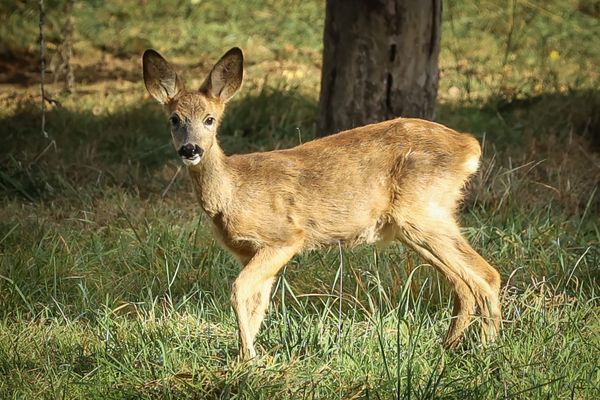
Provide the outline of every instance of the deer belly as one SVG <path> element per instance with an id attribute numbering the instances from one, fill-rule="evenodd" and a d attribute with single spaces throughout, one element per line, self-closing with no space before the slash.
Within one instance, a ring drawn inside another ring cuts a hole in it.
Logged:
<path id="1" fill-rule="evenodd" d="M 342 219 L 335 221 L 323 221 L 314 225 L 308 232 L 310 247 L 315 248 L 340 244 L 346 247 L 351 247 L 363 244 L 370 244 L 391 241 L 394 237 L 394 225 L 390 223 L 388 217 L 382 216 L 379 218 L 370 219 L 367 221 L 350 221 Z"/>

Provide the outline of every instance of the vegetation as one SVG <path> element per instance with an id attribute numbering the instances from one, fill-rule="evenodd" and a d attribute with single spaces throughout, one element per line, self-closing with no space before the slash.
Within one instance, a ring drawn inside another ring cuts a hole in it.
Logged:
<path id="1" fill-rule="evenodd" d="M 600 62 L 598 1 L 588 0 L 444 2 L 440 87 L 436 121 L 477 135 L 486 147 L 482 169 L 472 182 L 461 213 L 467 238 L 503 275 L 504 330 L 497 343 L 485 348 L 476 347 L 477 328 L 460 350 L 444 351 L 440 340 L 450 320 L 450 299 L 437 273 L 401 246 L 312 252 L 293 259 L 279 279 L 265 328 L 257 339 L 263 355 L 254 363 L 238 362 L 234 315 L 229 305 L 229 286 L 240 267 L 214 242 L 172 148 L 164 115 L 144 93 L 139 55 L 145 47 L 154 47 L 181 67 L 188 86 L 198 85 L 216 58 L 232 45 L 243 47 L 247 59 L 246 82 L 241 95 L 231 103 L 220 138 L 229 153 L 288 147 L 314 137 L 324 13 L 323 1 L 250 0 L 242 2 L 112 0 L 75 3 L 75 93 L 63 95 L 49 72 L 47 130 L 54 143 L 40 135 L 36 2 L 0 1 L 0 82 L 0 398 L 201 398 L 350 398 L 463 399 L 467 398 L 588 399 L 600 398 L 600 253 L 599 249 L 600 181 Z M 60 44 L 63 1 L 46 1 L 49 68 Z"/>

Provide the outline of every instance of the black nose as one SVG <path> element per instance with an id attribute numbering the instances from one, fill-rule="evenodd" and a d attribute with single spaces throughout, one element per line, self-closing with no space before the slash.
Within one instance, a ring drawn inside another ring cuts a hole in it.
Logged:
<path id="1" fill-rule="evenodd" d="M 178 153 L 181 157 L 190 158 L 195 158 L 193 157 L 197 155 L 200 156 L 203 154 L 203 150 L 197 145 L 195 145 L 191 143 L 188 143 L 184 145 L 179 149 Z"/>

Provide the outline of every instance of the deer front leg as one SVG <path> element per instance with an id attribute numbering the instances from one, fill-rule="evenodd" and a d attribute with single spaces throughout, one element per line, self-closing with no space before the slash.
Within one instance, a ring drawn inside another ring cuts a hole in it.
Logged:
<path id="1" fill-rule="evenodd" d="M 258 251 L 246 265 L 233 283 L 231 299 L 238 323 L 240 346 L 240 354 L 242 358 L 256 358 L 256 352 L 254 346 L 254 340 L 265 314 L 272 285 L 278 272 L 297 252 L 301 248 L 300 244 L 274 248 L 264 248 Z"/>

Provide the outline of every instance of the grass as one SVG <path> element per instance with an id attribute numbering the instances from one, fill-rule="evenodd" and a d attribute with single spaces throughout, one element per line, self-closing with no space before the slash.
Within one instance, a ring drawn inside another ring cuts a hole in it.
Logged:
<path id="1" fill-rule="evenodd" d="M 502 2 L 444 2 L 440 89 L 436 119 L 454 128 L 475 133 L 485 145 L 483 167 L 472 183 L 461 213 L 466 237 L 503 274 L 503 333 L 494 345 L 479 349 L 476 324 L 462 348 L 445 352 L 440 340 L 449 324 L 451 299 L 438 274 L 401 246 L 313 252 L 294 257 L 278 280 L 269 316 L 257 341 L 261 356 L 254 364 L 238 361 L 235 319 L 229 304 L 229 287 L 240 267 L 215 244 L 174 156 L 161 110 L 144 95 L 138 55 L 147 45 L 157 48 L 180 67 L 189 86 L 198 85 L 213 61 L 229 46 L 241 45 L 249 62 L 243 92 L 232 102 L 221 130 L 221 141 L 228 152 L 245 152 L 291 146 L 314 137 L 324 6 L 320 1 L 299 2 L 247 1 L 222 6 L 212 1 L 147 2 L 134 7 L 118 1 L 76 3 L 75 94 L 63 94 L 49 73 L 48 131 L 56 143 L 52 145 L 41 136 L 36 64 L 37 15 L 34 2 L 0 2 L 4 23 L 0 28 L 0 130 L 0 398 L 209 398 L 343 398 L 462 399 L 466 398 L 593 399 L 600 397 L 600 286 L 599 106 L 600 47 L 593 45 L 600 29 L 594 1 Z M 50 60 L 60 44 L 61 1 L 47 1 Z"/>

